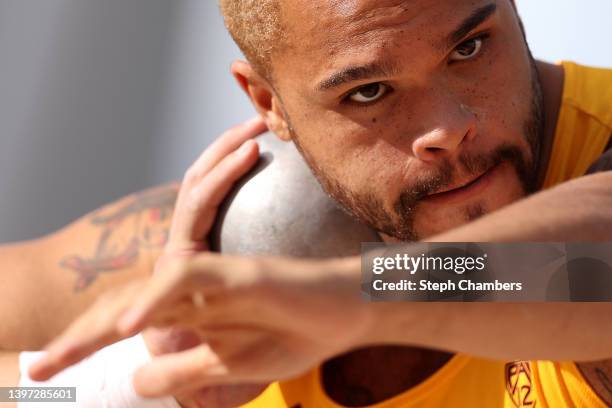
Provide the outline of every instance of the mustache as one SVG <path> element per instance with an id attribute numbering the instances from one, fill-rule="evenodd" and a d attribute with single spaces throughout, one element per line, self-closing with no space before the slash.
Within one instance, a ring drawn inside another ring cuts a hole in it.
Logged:
<path id="1" fill-rule="evenodd" d="M 509 162 L 516 170 L 521 180 L 525 180 L 529 179 L 530 170 L 520 148 L 514 145 L 502 145 L 492 152 L 484 154 L 471 155 L 466 153 L 460 156 L 458 161 L 463 170 L 460 174 L 468 174 L 475 177 L 496 166 L 505 162 Z M 398 213 L 403 214 L 413 212 L 420 201 L 424 198 L 440 190 L 453 184 L 456 172 L 455 169 L 448 159 L 443 161 L 439 168 L 434 173 L 421 178 L 417 180 L 408 188 L 401 193 L 395 205 L 395 209 Z M 529 185 L 523 185 L 525 191 L 531 191 L 532 187 Z"/>

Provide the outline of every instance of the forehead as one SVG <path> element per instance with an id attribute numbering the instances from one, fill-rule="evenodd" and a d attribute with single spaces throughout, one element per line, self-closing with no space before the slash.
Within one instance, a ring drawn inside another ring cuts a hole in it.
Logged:
<path id="1" fill-rule="evenodd" d="M 418 47 L 432 47 L 438 45 L 459 23 L 478 9 L 491 4 L 505 3 L 509 7 L 510 1 L 492 0 L 284 0 L 282 4 L 282 18 L 286 27 L 288 43 L 288 51 L 297 66 L 291 68 L 300 70 L 329 68 L 347 59 L 373 58 L 394 49 L 409 44 L 414 47 L 416 53 Z"/>
<path id="2" fill-rule="evenodd" d="M 360 37 L 373 34 L 380 30 L 402 26 L 407 27 L 425 20 L 424 15 L 441 14 L 438 4 L 446 1 L 431 0 L 411 1 L 387 0 L 296 0 L 284 2 L 283 17 L 290 27 L 289 32 L 297 38 L 306 38 L 310 41 L 317 41 L 331 48 L 339 47 Z M 308 37 L 299 37 L 303 35 L 308 35 Z"/>

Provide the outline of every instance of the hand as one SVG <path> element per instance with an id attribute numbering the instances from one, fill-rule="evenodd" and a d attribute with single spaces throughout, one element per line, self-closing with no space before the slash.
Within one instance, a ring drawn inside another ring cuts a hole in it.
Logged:
<path id="1" fill-rule="evenodd" d="M 336 355 L 370 343 L 375 318 L 369 305 L 360 300 L 360 266 L 358 258 L 317 261 L 294 260 L 281 258 L 252 258 L 221 256 L 208 253 L 201 253 L 189 257 L 177 258 L 165 263 L 161 271 L 129 293 L 117 291 L 104 300 L 105 304 L 90 309 L 50 348 L 48 356 L 35 369 L 36 376 L 51 375 L 120 337 L 127 337 L 149 326 L 183 327 L 197 334 L 205 343 L 187 350 L 158 357 L 138 371 L 135 376 L 135 387 L 142 396 L 183 395 L 206 386 L 264 383 L 295 377 Z M 122 310 L 108 319 L 108 310 Z"/>
<path id="2" fill-rule="evenodd" d="M 252 139 L 266 129 L 265 123 L 258 117 L 228 131 L 215 141 L 190 168 L 186 173 L 179 193 L 168 242 L 157 263 L 156 270 L 161 274 L 163 263 L 208 249 L 207 236 L 216 216 L 218 207 L 235 182 L 241 177 L 258 161 L 258 146 Z M 201 405 L 213 407 L 233 407 L 256 397 L 267 385 L 240 385 L 231 388 L 225 387 L 218 387 L 195 390 L 190 394 L 182 395 L 176 399 L 184 406 Z M 194 332 L 177 328 L 161 330 L 152 328 L 142 333 L 151 354 L 155 356 L 184 350 L 202 344 L 201 339 Z M 136 282 L 100 298 L 94 307 L 104 312 L 96 318 L 105 320 L 106 326 L 115 322 L 128 304 L 115 300 L 113 296 L 126 299 L 131 296 L 135 296 L 143 282 Z M 72 328 L 76 330 L 89 330 L 102 333 L 99 329 L 103 326 L 81 319 Z M 31 371 L 32 378 L 46 379 L 50 377 L 48 372 L 37 370 L 35 365 Z M 107 333 L 104 343 L 109 344 L 118 340 L 122 337 L 116 333 Z M 65 363 L 77 362 L 74 356 Z M 66 335 L 70 337 L 72 332 L 67 331 Z"/>
<path id="3" fill-rule="evenodd" d="M 168 242 L 155 268 L 159 271 L 161 264 L 178 256 L 188 256 L 193 253 L 209 249 L 208 235 L 216 217 L 218 207 L 237 180 L 241 177 L 258 161 L 257 146 L 251 139 L 267 129 L 260 116 L 228 131 L 207 149 L 185 174 L 178 197 Z M 183 407 L 200 406 L 221 408 L 238 406 L 255 398 L 266 388 L 268 384 L 258 385 L 241 384 L 233 387 L 205 387 L 183 395 L 175 397 Z M 202 340 L 195 332 L 182 328 L 174 328 L 164 329 L 150 328 L 142 333 L 151 354 L 155 356 L 182 351 L 202 344 Z"/>
<path id="4" fill-rule="evenodd" d="M 201 407 L 214 408 L 233 408 L 244 404 L 254 399 L 264 391 L 268 384 L 240 384 L 236 385 L 204 387 L 178 395 L 174 394 L 175 399 L 184 408 L 197 408 Z M 182 351 L 203 344 L 198 334 L 188 329 L 176 327 L 168 328 L 148 328 L 142 334 L 152 356 L 157 356 Z M 209 353 L 215 353 L 211 349 Z"/>

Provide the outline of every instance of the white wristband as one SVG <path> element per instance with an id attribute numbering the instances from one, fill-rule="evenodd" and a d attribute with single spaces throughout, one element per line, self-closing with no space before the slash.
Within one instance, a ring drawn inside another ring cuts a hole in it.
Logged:
<path id="1" fill-rule="evenodd" d="M 101 350 L 77 364 L 67 369 L 45 382 L 36 382 L 31 380 L 27 374 L 28 368 L 45 353 L 43 352 L 24 352 L 19 355 L 19 362 L 21 375 L 19 386 L 24 387 L 44 386 L 49 387 L 76 387 L 76 403 L 65 403 L 71 407 L 96 408 L 181 408 L 173 397 L 146 399 L 137 395 L 132 385 L 133 373 L 141 366 L 150 361 L 151 357 L 141 335 L 138 335 L 114 344 Z M 39 407 L 39 403 L 20 402 L 18 408 Z"/>

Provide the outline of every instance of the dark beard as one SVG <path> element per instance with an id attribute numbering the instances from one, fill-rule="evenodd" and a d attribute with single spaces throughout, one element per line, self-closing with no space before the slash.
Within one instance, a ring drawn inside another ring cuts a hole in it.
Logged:
<path id="1" fill-rule="evenodd" d="M 453 181 L 453 167 L 448 160 L 443 161 L 436 173 L 416 181 L 410 188 L 402 192 L 393 207 L 395 213 L 391 213 L 385 209 L 382 201 L 373 194 L 356 194 L 347 190 L 338 182 L 329 177 L 316 163 L 314 159 L 300 146 L 299 139 L 291 127 L 290 129 L 295 144 L 324 189 L 349 215 L 378 231 L 402 241 L 416 241 L 420 239 L 414 228 L 414 218 L 419 201 L 425 197 L 438 191 Z M 464 169 L 464 174 L 479 175 L 502 163 L 508 163 L 515 169 L 525 195 L 533 193 L 537 188 L 537 176 L 539 165 L 544 122 L 543 97 L 538 71 L 534 60 L 530 53 L 532 93 L 531 112 L 524 125 L 524 134 L 529 147 L 529 158 L 525 156 L 519 146 L 507 144 L 499 147 L 491 153 L 476 155 L 461 155 L 458 162 Z"/>

